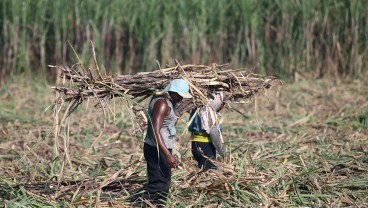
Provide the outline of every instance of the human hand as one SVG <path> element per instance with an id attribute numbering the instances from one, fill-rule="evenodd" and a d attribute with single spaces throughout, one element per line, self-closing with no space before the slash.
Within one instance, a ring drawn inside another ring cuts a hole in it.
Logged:
<path id="1" fill-rule="evenodd" d="M 178 163 L 174 157 L 170 154 L 165 158 L 167 158 L 167 162 L 170 168 L 176 168 L 178 167 Z"/>

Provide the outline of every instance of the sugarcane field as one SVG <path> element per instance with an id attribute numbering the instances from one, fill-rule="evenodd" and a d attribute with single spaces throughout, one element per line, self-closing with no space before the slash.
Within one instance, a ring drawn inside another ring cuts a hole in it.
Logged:
<path id="1" fill-rule="evenodd" d="M 338 0 L 310 0 L 260 1 L 246 0 L 130 1 L 126 0 L 94 1 L 41 0 L 37 1 L 3 0 L 0 4 L 0 161 L 0 207 L 183 207 L 225 208 L 236 207 L 368 207 L 368 9 L 368 1 Z"/>

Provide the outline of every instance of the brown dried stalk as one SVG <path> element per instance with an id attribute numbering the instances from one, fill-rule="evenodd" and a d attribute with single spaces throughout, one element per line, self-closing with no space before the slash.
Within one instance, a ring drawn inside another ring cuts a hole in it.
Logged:
<path id="1" fill-rule="evenodd" d="M 205 66 L 203 65 L 178 65 L 177 66 L 158 70 L 151 72 L 145 72 L 132 75 L 121 75 L 115 78 L 107 76 L 105 77 L 99 76 L 99 79 L 95 79 L 91 73 L 81 73 L 73 68 L 57 66 L 57 70 L 61 70 L 61 75 L 65 80 L 69 80 L 69 85 L 64 85 L 52 87 L 64 97 L 66 101 L 78 101 L 79 104 L 88 99 L 98 99 L 102 105 L 106 103 L 105 101 L 109 100 L 115 97 L 124 97 L 130 100 L 133 105 L 139 105 L 139 103 L 153 94 L 162 90 L 172 80 L 178 78 L 186 79 L 190 84 L 192 93 L 194 98 L 183 102 L 178 107 L 178 116 L 194 108 L 208 104 L 207 96 L 212 92 L 217 91 L 224 91 L 227 98 L 230 101 L 249 99 L 261 90 L 270 88 L 277 78 L 270 76 L 263 76 L 244 70 L 224 69 L 222 65 Z"/>

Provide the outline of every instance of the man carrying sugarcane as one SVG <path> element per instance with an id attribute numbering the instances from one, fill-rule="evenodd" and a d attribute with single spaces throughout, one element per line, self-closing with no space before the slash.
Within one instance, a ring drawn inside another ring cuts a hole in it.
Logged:
<path id="1" fill-rule="evenodd" d="M 143 149 L 145 159 L 147 163 L 147 173 L 148 181 L 144 188 L 145 191 L 143 195 L 138 197 L 150 200 L 153 203 L 157 205 L 163 204 L 166 200 L 169 190 L 171 182 L 171 168 L 177 168 L 178 164 L 172 154 L 172 150 L 174 147 L 174 138 L 176 134 L 176 130 L 175 126 L 177 119 L 175 105 L 184 98 L 191 98 L 192 96 L 189 91 L 189 85 L 184 79 L 173 79 L 170 83 L 163 91 L 162 95 L 152 97 L 148 109 L 148 126 Z M 135 200 L 138 196 L 131 199 Z"/>
<path id="2" fill-rule="evenodd" d="M 223 107 L 225 103 L 224 101 L 225 99 L 223 91 L 212 94 L 212 98 L 209 98 L 209 106 L 204 106 L 198 109 L 192 110 L 190 118 L 194 118 L 189 127 L 189 131 L 192 132 L 192 153 L 194 157 L 198 163 L 198 167 L 205 170 L 210 169 L 217 169 L 216 165 L 211 162 L 210 159 L 216 159 L 216 151 L 221 155 L 223 155 L 225 151 L 225 148 L 223 144 L 221 129 L 219 124 L 218 113 Z"/>

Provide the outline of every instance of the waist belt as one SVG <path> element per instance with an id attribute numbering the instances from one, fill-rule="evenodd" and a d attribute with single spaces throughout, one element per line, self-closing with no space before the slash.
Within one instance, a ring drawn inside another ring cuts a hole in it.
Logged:
<path id="1" fill-rule="evenodd" d="M 193 133 L 192 134 L 192 141 L 196 142 L 200 142 L 209 143 L 210 141 L 210 135 L 206 133 L 197 131 Z"/>

